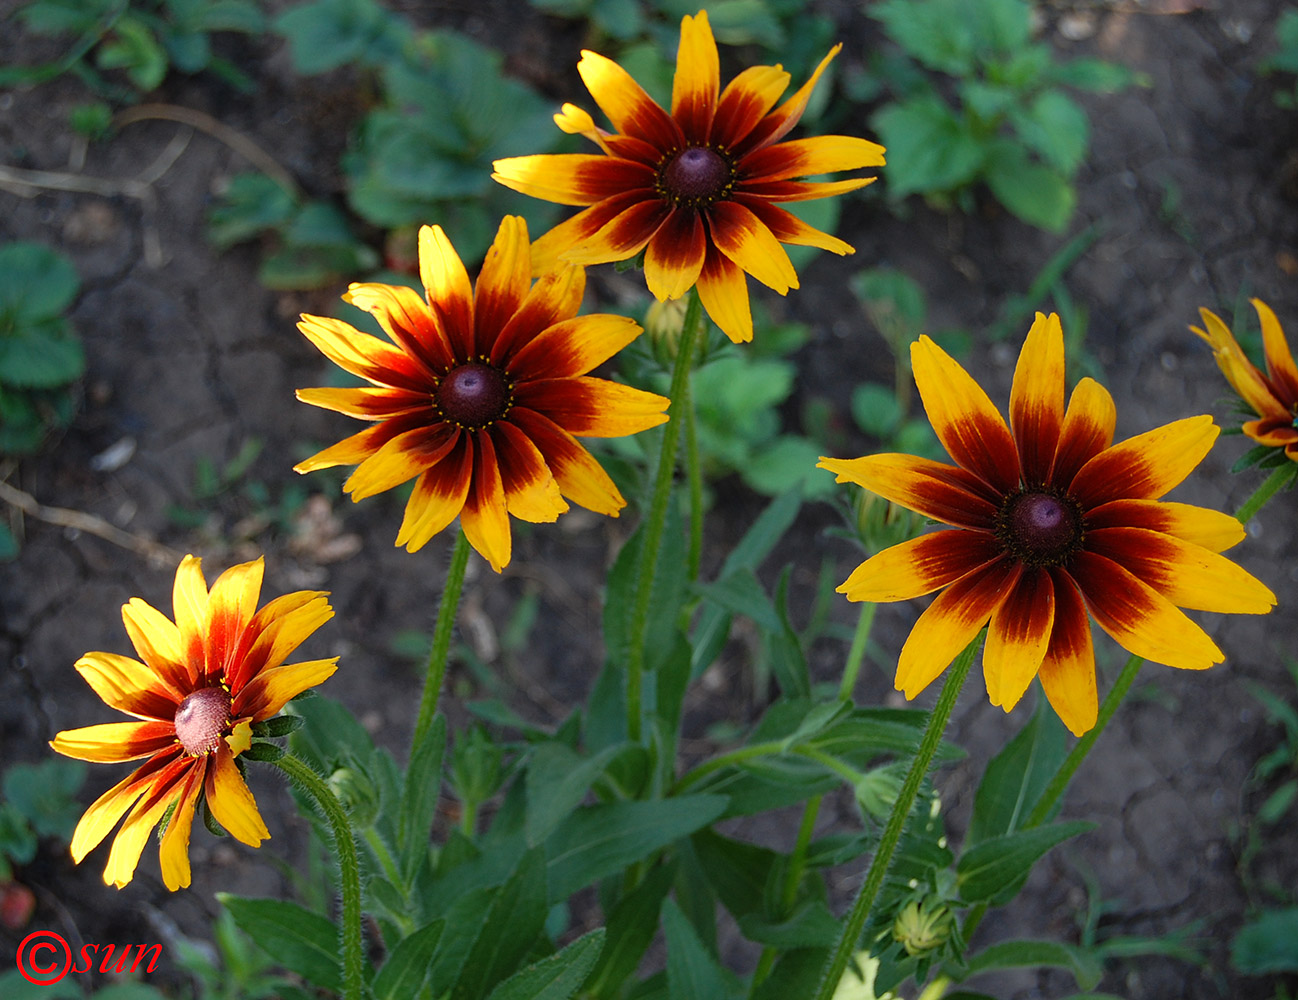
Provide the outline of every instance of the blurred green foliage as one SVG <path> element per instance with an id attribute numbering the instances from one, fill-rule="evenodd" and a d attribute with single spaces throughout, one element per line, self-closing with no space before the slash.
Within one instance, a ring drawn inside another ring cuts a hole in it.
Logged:
<path id="1" fill-rule="evenodd" d="M 14 867 L 30 863 L 35 856 L 39 837 L 54 838 L 67 843 L 83 810 L 76 796 L 85 778 L 86 768 L 82 762 L 53 757 L 35 764 L 13 764 L 6 769 L 0 784 L 0 884 L 13 879 Z"/>
<path id="2" fill-rule="evenodd" d="M 1276 49 L 1259 64 L 1259 70 L 1265 74 L 1273 74 L 1282 73 L 1292 75 L 1298 74 L 1298 8 L 1289 8 L 1282 13 L 1276 25 L 1275 32 Z M 1277 90 L 1273 97 L 1277 105 L 1287 108 L 1298 108 L 1298 84 L 1292 84 L 1286 89 Z"/>

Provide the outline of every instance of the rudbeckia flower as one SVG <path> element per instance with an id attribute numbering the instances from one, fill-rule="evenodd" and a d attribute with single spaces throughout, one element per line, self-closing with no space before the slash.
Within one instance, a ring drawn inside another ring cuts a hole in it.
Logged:
<path id="1" fill-rule="evenodd" d="M 1190 328 L 1212 347 L 1218 364 L 1229 383 L 1258 416 L 1257 420 L 1245 422 L 1242 428 L 1246 435 L 1261 445 L 1283 447 L 1288 458 L 1298 462 L 1298 370 L 1281 326 L 1273 311 L 1259 299 L 1251 299 L 1261 322 L 1267 371 L 1265 375 L 1250 362 L 1226 325 L 1218 316 L 1206 309 L 1199 310 L 1206 329 Z"/>
<path id="2" fill-rule="evenodd" d="M 1131 654 L 1174 667 L 1202 670 L 1224 659 L 1216 644 L 1179 609 L 1265 614 L 1276 603 L 1271 590 L 1219 553 L 1244 538 L 1243 526 L 1228 514 L 1158 499 L 1182 481 L 1208 453 L 1219 431 L 1208 416 L 1188 417 L 1113 445 L 1116 412 L 1109 392 L 1088 377 L 1078 384 L 1064 408 L 1064 341 L 1058 317 L 1038 314 L 1019 356 L 1011 390 L 1009 427 L 966 370 L 926 336 L 910 347 L 915 379 L 930 422 L 955 465 L 899 454 L 883 454 L 848 460 L 822 459 L 819 467 L 950 527 L 886 549 L 859 566 L 839 589 L 852 601 L 899 601 L 942 590 L 916 622 L 900 654 L 895 683 L 909 699 L 919 694 L 990 621 L 982 662 L 989 700 L 1009 712 L 1038 675 L 1051 705 L 1071 731 L 1080 736 L 1096 724 L 1097 694 L 1089 616 Z"/>
<path id="3" fill-rule="evenodd" d="M 190 885 L 189 841 L 196 805 L 202 797 L 216 820 L 237 840 L 254 847 L 270 836 L 235 760 L 251 743 L 251 724 L 275 716 L 291 698 L 328 678 L 335 671 L 337 658 L 286 664 L 284 659 L 333 614 L 324 592 L 299 591 L 282 596 L 256 610 L 264 571 L 262 559 L 231 567 L 218 577 L 209 593 L 198 558 L 191 555 L 181 561 L 174 580 L 174 622 L 138 597 L 122 606 L 123 621 L 140 660 L 108 652 L 87 652 L 75 667 L 106 704 L 141 721 L 102 724 L 60 732 L 50 744 L 59 753 L 85 761 L 114 762 L 147 758 L 143 764 L 93 803 L 78 822 L 70 847 L 77 864 L 126 816 L 112 844 L 103 880 L 120 888 L 130 882 L 150 832 L 166 818 L 160 841 L 161 872 L 170 890 Z"/>
<path id="4" fill-rule="evenodd" d="M 510 188 L 551 202 L 588 207 L 540 238 L 533 249 L 536 266 L 542 270 L 559 258 L 587 265 L 629 259 L 644 251 L 644 271 L 649 290 L 659 301 L 678 298 L 695 286 L 709 315 L 733 342 L 752 340 L 753 331 L 745 273 L 783 295 L 799 281 L 782 243 L 814 246 L 840 254 L 854 252 L 849 244 L 806 224 L 777 204 L 832 196 L 868 185 L 874 176 L 814 184 L 795 178 L 885 164 L 883 147 L 858 137 L 824 136 L 781 142 L 802 116 L 815 85 L 841 46 L 836 46 L 795 94 L 772 111 L 791 78 L 779 65 L 748 68 L 721 90 L 718 51 L 705 10 L 682 21 L 670 114 L 663 110 L 616 62 L 584 50 L 577 69 L 595 101 L 614 127 L 613 133 L 598 127 L 586 111 L 567 103 L 554 120 L 565 132 L 582 135 L 600 145 L 602 154 L 535 155 L 497 160 L 493 178 Z"/>
<path id="5" fill-rule="evenodd" d="M 418 477 L 395 542 L 415 552 L 458 516 L 467 539 L 498 573 L 511 556 L 510 515 L 532 522 L 552 522 L 569 507 L 564 498 L 599 513 L 615 516 L 626 503 L 607 473 L 573 435 L 613 438 L 641 431 L 666 421 L 667 398 L 585 374 L 635 339 L 642 329 L 627 317 L 603 314 L 576 316 L 586 284 L 582 268 L 562 264 L 532 285 L 527 224 L 519 217 L 505 217 L 473 289 L 461 261 L 440 226 L 422 227 L 419 236 L 420 273 L 428 301 L 406 286 L 352 283 L 343 299 L 373 314 L 396 346 L 360 332 L 341 320 L 304 314 L 298 328 L 334 363 L 371 383 L 373 387 L 300 389 L 298 399 L 368 421 L 373 425 L 294 466 L 297 472 L 357 463 L 343 488 L 357 501 Z"/>

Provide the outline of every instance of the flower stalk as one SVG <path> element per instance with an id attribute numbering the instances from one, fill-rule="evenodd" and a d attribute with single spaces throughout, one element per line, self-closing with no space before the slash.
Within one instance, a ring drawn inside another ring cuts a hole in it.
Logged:
<path id="1" fill-rule="evenodd" d="M 436 715 L 441 688 L 447 666 L 450 642 L 466 569 L 470 544 L 462 528 L 457 534 L 444 588 L 442 592 L 421 702 L 412 743 L 412 753 L 426 739 Z"/>

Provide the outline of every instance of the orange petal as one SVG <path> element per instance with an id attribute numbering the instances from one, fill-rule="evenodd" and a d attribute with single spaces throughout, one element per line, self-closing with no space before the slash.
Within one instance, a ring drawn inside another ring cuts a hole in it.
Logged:
<path id="1" fill-rule="evenodd" d="M 523 302 L 531 286 L 531 258 L 526 221 L 518 216 L 504 216 L 495 238 L 486 255 L 474 288 L 474 307 L 476 354 L 486 356 L 510 318 Z"/>
<path id="2" fill-rule="evenodd" d="M 563 260 L 573 264 L 590 265 L 619 261 L 633 257 L 646 247 L 654 234 L 672 211 L 671 203 L 655 195 L 629 206 L 581 244 L 571 248 L 563 254 Z"/>
<path id="3" fill-rule="evenodd" d="M 786 202 L 814 200 L 841 195 L 868 186 L 879 178 L 871 176 L 827 182 L 769 181 L 762 179 L 740 181 L 736 186 L 736 191 L 740 195 L 777 202 Z"/>
<path id="4" fill-rule="evenodd" d="M 170 689 L 178 695 L 191 689 L 197 679 L 197 672 L 190 667 L 189 662 L 181 653 L 179 630 L 171 620 L 140 598 L 132 598 L 122 609 L 122 618 L 127 632 L 138 655 Z"/>
<path id="5" fill-rule="evenodd" d="M 191 767 L 185 777 L 176 805 L 160 842 L 159 858 L 164 884 L 172 891 L 190 886 L 191 872 L 188 851 L 196 804 L 202 785 L 202 768 Z"/>
<path id="6" fill-rule="evenodd" d="M 731 148 L 745 138 L 773 106 L 787 88 L 791 78 L 780 66 L 754 66 L 744 70 L 729 83 L 721 93 L 712 128 L 711 141 L 722 148 Z"/>
<path id="7" fill-rule="evenodd" d="M 259 722 L 278 714 L 287 702 L 300 693 L 323 682 L 336 672 L 338 657 L 280 665 L 259 672 L 243 689 L 232 705 L 232 717 L 249 717 L 254 721 Z"/>
<path id="8" fill-rule="evenodd" d="M 1258 443 L 1270 446 L 1286 446 L 1298 441 L 1298 429 L 1295 429 L 1293 421 L 1287 413 L 1280 417 L 1268 417 L 1253 421 L 1247 421 L 1241 426 L 1244 434 Z"/>
<path id="9" fill-rule="evenodd" d="M 672 95 L 671 114 L 681 128 L 688 143 L 701 144 L 708 139 L 720 89 L 720 70 L 718 50 L 709 24 L 706 10 L 701 10 L 694 18 L 686 14 L 682 20 Z"/>
<path id="10" fill-rule="evenodd" d="M 1263 416 L 1283 416 L 1287 411 L 1283 403 L 1278 399 L 1265 378 L 1243 352 L 1230 330 L 1222 320 L 1209 310 L 1201 308 L 1200 313 L 1205 329 L 1190 326 L 1190 329 L 1211 346 L 1217 363 L 1228 382 L 1255 412 Z"/>
<path id="11" fill-rule="evenodd" d="M 147 788 L 151 787 L 160 772 L 175 762 L 183 752 L 178 745 L 153 757 L 103 794 L 84 812 L 76 827 L 71 840 L 70 851 L 75 863 L 80 863 L 88 853 L 98 845 Z"/>
<path id="12" fill-rule="evenodd" d="M 1112 443 L 1116 421 L 1116 408 L 1110 394 L 1102 385 L 1090 378 L 1083 378 L 1076 386 L 1070 398 L 1060 431 L 1059 442 L 1050 475 L 1050 483 L 1068 489 L 1077 472 L 1086 462 L 1109 447 Z"/>
<path id="13" fill-rule="evenodd" d="M 255 847 L 271 836 L 260 815 L 255 801 L 236 765 L 231 750 L 223 742 L 208 759 L 204 788 L 206 800 L 213 816 L 224 829 L 242 843 Z"/>
<path id="14" fill-rule="evenodd" d="M 616 517 L 626 502 L 611 479 L 595 459 L 575 438 L 544 415 L 522 406 L 515 406 L 509 418 L 540 450 L 564 497 L 573 502 L 594 512 Z"/>
<path id="15" fill-rule="evenodd" d="M 480 433 L 475 436 L 476 453 L 471 485 L 460 514 L 460 526 L 471 544 L 498 574 L 509 563 L 511 554 L 511 533 L 502 480 L 494 446 L 489 434 Z"/>
<path id="16" fill-rule="evenodd" d="M 435 225 L 420 227 L 418 243 L 420 278 L 425 288 L 429 304 L 457 360 L 464 361 L 474 355 L 472 290 L 464 265 L 442 228 Z"/>
<path id="17" fill-rule="evenodd" d="M 647 245 L 644 263 L 645 279 L 650 292 L 660 301 L 679 298 L 695 285 L 703 266 L 708 248 L 707 235 L 700 212 L 694 208 L 678 206 L 670 213 Z"/>
<path id="18" fill-rule="evenodd" d="M 574 317 L 579 310 L 585 287 L 585 270 L 575 265 L 561 264 L 558 269 L 546 273 L 536 282 L 497 338 L 490 352 L 490 363 L 508 371 L 512 370 L 512 357 L 533 339 L 555 323 Z"/>
<path id="19" fill-rule="evenodd" d="M 1054 590 L 1050 574 L 1046 570 L 1025 568 L 1009 595 L 992 614 L 983 657 L 984 673 L 991 704 L 1000 706 L 1008 713 L 1017 705 L 1041 666 L 1051 637 L 1055 612 Z"/>
<path id="20" fill-rule="evenodd" d="M 1270 589 L 1232 561 L 1203 547 L 1160 532 L 1132 527 L 1113 527 L 1086 531 L 1086 546 L 1088 550 L 1113 560 L 1179 607 L 1213 612 L 1260 614 L 1270 612 L 1277 599 Z"/>
<path id="21" fill-rule="evenodd" d="M 304 460 L 293 466 L 295 472 L 304 473 L 341 465 L 353 465 L 361 463 L 374 454 L 392 439 L 416 426 L 427 424 L 427 415 L 423 411 L 390 418 L 350 436 Z M 301 394 L 304 390 L 298 390 L 299 398 L 304 398 Z"/>
<path id="22" fill-rule="evenodd" d="M 429 407 L 429 393 L 419 393 L 385 387 L 368 387 L 332 388 L 327 387 L 298 389 L 295 394 L 300 401 L 362 420 L 380 420 L 395 416 L 427 411 Z"/>
<path id="23" fill-rule="evenodd" d="M 754 335 L 745 272 L 715 247 L 709 245 L 704 264 L 697 281 L 697 287 L 703 307 L 712 320 L 733 343 L 750 342 Z"/>
<path id="24" fill-rule="evenodd" d="M 565 265 L 564 255 L 576 248 L 583 247 L 597 232 L 632 206 L 657 196 L 647 190 L 632 190 L 607 198 L 584 210 L 554 227 L 531 244 L 533 276 L 539 276 Z"/>
<path id="25" fill-rule="evenodd" d="M 684 138 L 678 126 L 617 63 L 589 50 L 583 50 L 578 66 L 578 71 L 591 94 L 617 131 L 647 141 L 663 151 L 684 146 Z"/>
<path id="26" fill-rule="evenodd" d="M 390 285 L 378 283 L 352 283 L 342 297 L 345 301 L 373 315 L 387 334 L 407 355 L 420 360 L 426 372 L 441 371 L 453 363 L 452 347 L 438 326 L 428 305 L 415 290 L 403 285 Z"/>
<path id="27" fill-rule="evenodd" d="M 1021 572 L 1021 565 L 1011 559 L 1004 558 L 977 570 L 954 582 L 941 592 L 919 618 L 903 646 L 898 663 L 895 686 L 912 700 L 927 687 L 975 637 L 1014 586 Z"/>
<path id="28" fill-rule="evenodd" d="M 532 197 L 555 203 L 577 206 L 590 206 L 604 199 L 632 190 L 642 191 L 647 195 L 654 190 L 655 172 L 645 164 L 601 154 L 540 154 L 495 160 L 492 178 L 507 187 Z"/>
<path id="29" fill-rule="evenodd" d="M 885 162 L 884 147 L 862 138 L 836 135 L 811 137 L 759 148 L 739 161 L 736 168 L 743 177 L 760 182 L 776 181 L 881 165 Z"/>
<path id="30" fill-rule="evenodd" d="M 258 611 L 246 632 L 235 666 L 227 675 L 228 687 L 233 698 L 232 715 L 236 718 L 252 714 L 239 699 L 246 683 L 264 670 L 279 666 L 288 656 L 323 624 L 333 617 L 333 610 L 329 604 L 327 592 L 299 591 L 283 595 L 269 602 Z"/>
<path id="31" fill-rule="evenodd" d="M 1007 493 L 1018 487 L 1020 478 L 1017 448 L 1004 421 L 980 386 L 959 364 L 927 336 L 922 336 L 910 346 L 915 381 L 935 433 L 957 465 L 977 475 L 999 493 Z"/>
<path id="32" fill-rule="evenodd" d="M 996 521 L 997 505 L 989 500 L 986 486 L 974 476 L 957 467 L 905 454 L 887 453 L 852 459 L 821 458 L 816 466 L 835 473 L 839 483 L 850 481 L 886 499 L 931 518 L 953 526 L 991 531 Z"/>
<path id="33" fill-rule="evenodd" d="M 1258 314 L 1262 329 L 1265 356 L 1269 378 L 1281 401 L 1290 409 L 1298 402 L 1298 370 L 1281 326 L 1272 309 L 1258 298 L 1250 299 Z"/>
<path id="34" fill-rule="evenodd" d="M 626 317 L 610 314 L 591 314 L 554 323 L 520 349 L 511 360 L 508 371 L 520 390 L 532 379 L 568 378 L 584 374 L 601 364 L 636 339 L 642 331 L 636 322 Z"/>
<path id="35" fill-rule="evenodd" d="M 1086 510 L 1117 498 L 1157 499 L 1180 483 L 1205 458 L 1220 432 L 1209 415 L 1201 415 L 1182 419 L 1136 436 L 1109 448 L 1092 458 L 1079 470 L 1070 487 L 1070 492 Z"/>
<path id="36" fill-rule="evenodd" d="M 810 226 L 791 213 L 775 205 L 756 199 L 748 199 L 742 196 L 735 199 L 754 213 L 781 243 L 816 247 L 841 255 L 853 253 L 854 247 L 832 235 Z"/>
<path id="37" fill-rule="evenodd" d="M 356 501 L 388 490 L 408 481 L 440 462 L 454 447 L 462 431 L 446 422 L 431 426 L 419 427 L 394 437 L 361 463 L 345 482 L 342 488 Z"/>
<path id="38" fill-rule="evenodd" d="M 226 672 L 233 664 L 234 655 L 240 646 L 244 631 L 252 620 L 257 608 L 264 571 L 264 558 L 233 566 L 219 576 L 212 586 L 208 607 L 206 630 L 207 663 L 206 672 L 209 678 L 225 678 Z"/>
<path id="39" fill-rule="evenodd" d="M 142 721 L 102 724 L 58 732 L 50 745 L 58 753 L 78 759 L 96 762 L 117 762 L 145 757 L 176 745 L 175 725 L 170 721 Z"/>
<path id="40" fill-rule="evenodd" d="M 466 434 L 461 436 L 459 446 L 443 461 L 420 476 L 405 508 L 403 519 L 395 544 L 406 547 L 409 552 L 417 551 L 458 516 L 463 508 L 470 486 L 474 450 L 472 437 Z"/>
<path id="41" fill-rule="evenodd" d="M 1150 500 L 1120 499 L 1102 505 L 1086 513 L 1085 530 L 1116 527 L 1140 528 L 1164 533 L 1216 552 L 1225 551 L 1244 539 L 1246 531 L 1237 518 L 1222 512 L 1182 503 Z"/>
<path id="42" fill-rule="evenodd" d="M 121 888 L 131 881 L 144 846 L 150 835 L 172 803 L 178 801 L 183 789 L 182 782 L 195 767 L 194 758 L 180 758 L 159 773 L 147 792 L 135 805 L 127 816 L 114 839 L 103 877 L 105 883 Z"/>
<path id="43" fill-rule="evenodd" d="M 536 380 L 520 385 L 516 393 L 517 405 L 542 413 L 570 434 L 591 437 L 619 437 L 639 432 L 667 421 L 665 410 L 670 404 L 670 399 L 626 385 L 592 377 Z"/>
<path id="44" fill-rule="evenodd" d="M 179 636 L 180 656 L 196 677 L 205 668 L 206 656 L 203 632 L 207 617 L 208 590 L 201 568 L 201 559 L 192 555 L 186 555 L 178 567 L 173 586 L 173 613 Z"/>
<path id="45" fill-rule="evenodd" d="M 1098 709 L 1098 698 L 1090 624 L 1082 598 L 1066 572 L 1055 571 L 1053 575 L 1055 608 L 1054 621 L 1048 648 L 1038 673 L 1048 700 L 1061 720 L 1074 735 L 1080 737 L 1096 725 Z"/>
<path id="46" fill-rule="evenodd" d="M 1064 384 L 1065 374 L 1064 341 L 1058 315 L 1037 313 L 1020 353 L 1013 380 L 1009 409 L 1012 432 L 1019 451 L 1023 477 L 1029 485 L 1041 485 L 1047 482 L 1058 445 L 1064 414 Z"/>
<path id="47" fill-rule="evenodd" d="M 708 210 L 712 242 L 723 254 L 747 273 L 782 295 L 799 286 L 797 275 L 787 254 L 773 234 L 752 211 L 735 201 L 717 201 Z"/>
<path id="48" fill-rule="evenodd" d="M 1068 570 L 1081 591 L 1096 622 L 1126 650 L 1148 660 L 1183 669 L 1205 669 L 1224 660 L 1223 654 L 1202 629 L 1162 595 L 1112 560 L 1088 551 L 1075 554 Z"/>
<path id="49" fill-rule="evenodd" d="M 803 114 L 812 93 L 820 77 L 841 48 L 841 44 L 834 46 L 818 65 L 808 81 L 776 110 L 765 116 L 743 141 L 737 151 L 741 154 L 777 141 L 790 131 Z"/>
<path id="50" fill-rule="evenodd" d="M 330 360 L 346 371 L 374 383 L 417 392 L 426 387 L 431 375 L 423 364 L 401 350 L 377 338 L 360 332 L 345 322 L 332 318 L 303 314 L 297 328 Z"/>
<path id="51" fill-rule="evenodd" d="M 861 564 L 838 589 L 848 600 L 881 602 L 907 600 L 935 591 L 998 557 L 1002 547 L 991 534 L 976 531 L 944 530 L 920 536 L 884 550 Z"/>
<path id="52" fill-rule="evenodd" d="M 147 666 L 131 658 L 107 652 L 88 652 L 74 664 L 77 670 L 106 704 L 115 709 L 140 718 L 171 722 L 182 696 Z"/>
<path id="53" fill-rule="evenodd" d="M 500 468 L 507 509 L 510 515 L 532 523 L 550 523 L 569 509 L 540 451 L 520 429 L 507 421 L 501 421 L 489 428 Z"/>

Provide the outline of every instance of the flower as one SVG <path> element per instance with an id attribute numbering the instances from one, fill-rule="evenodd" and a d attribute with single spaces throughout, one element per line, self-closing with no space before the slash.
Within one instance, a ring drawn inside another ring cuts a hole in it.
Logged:
<path id="1" fill-rule="evenodd" d="M 585 374 L 635 339 L 642 329 L 631 319 L 602 313 L 576 317 L 586 283 L 582 268 L 561 263 L 532 286 L 527 228 L 522 217 L 505 217 L 473 289 L 461 261 L 440 226 L 422 227 L 419 236 L 420 273 L 428 301 L 408 287 L 353 282 L 343 299 L 375 316 L 396 347 L 331 318 L 303 314 L 299 329 L 334 363 L 372 383 L 372 387 L 300 389 L 300 400 L 371 422 L 371 426 L 294 466 L 299 473 L 344 464 L 358 464 L 344 486 L 355 502 L 417 477 L 396 542 L 415 552 L 458 516 L 469 542 L 499 573 L 511 558 L 510 515 L 532 522 L 552 522 L 569 507 L 563 498 L 612 517 L 626 504 L 613 481 L 574 436 L 612 437 L 635 433 L 666 421 L 667 398 Z"/>
<path id="2" fill-rule="evenodd" d="M 75 668 L 108 705 L 141 721 L 101 724 L 58 733 L 50 745 L 59 753 L 82 760 L 112 762 L 147 758 L 146 762 L 94 802 L 79 820 L 70 845 L 74 861 L 79 862 L 127 815 L 112 845 L 103 881 L 120 888 L 130 882 L 149 834 L 161 821 L 160 867 L 166 886 L 172 890 L 190 885 L 188 845 L 197 802 L 203 798 L 215 819 L 235 838 L 254 848 L 270 835 L 234 759 L 251 744 L 251 725 L 276 715 L 291 698 L 328 678 L 335 670 L 338 657 L 288 664 L 283 660 L 333 614 L 325 592 L 302 591 L 286 594 L 257 609 L 264 565 L 262 559 L 233 566 L 218 577 L 209 594 L 198 557 L 187 555 L 177 569 L 174 586 L 174 622 L 137 597 L 121 609 L 126 630 L 142 661 L 109 652 L 89 652 L 78 660 Z"/>
<path id="3" fill-rule="evenodd" d="M 733 342 L 752 340 L 753 330 L 745 272 L 783 295 L 799 281 L 782 244 L 810 245 L 841 254 L 853 252 L 852 246 L 799 220 L 775 203 L 823 198 L 864 187 L 874 176 L 812 184 L 794 178 L 884 164 L 884 147 L 857 137 L 825 136 L 780 142 L 802 116 L 817 81 L 842 46 L 831 49 L 804 86 L 774 111 L 791 78 L 779 65 L 750 67 L 720 90 L 718 50 L 705 11 L 683 18 L 669 115 L 617 63 L 585 49 L 577 70 L 616 131 L 598 128 L 588 113 L 568 103 L 554 119 L 564 132 L 583 135 L 599 145 L 604 154 L 557 154 L 516 157 L 495 161 L 493 178 L 512 189 L 549 201 L 587 207 L 540 238 L 533 250 L 536 266 L 543 269 L 559 258 L 587 265 L 629 259 L 645 250 L 644 269 L 649 290 L 660 300 L 679 298 L 695 285 L 709 315 Z"/>
<path id="4" fill-rule="evenodd" d="M 1037 675 L 1051 704 L 1071 731 L 1080 736 L 1097 721 L 1097 691 L 1088 614 L 1125 649 L 1148 660 L 1186 669 L 1204 669 L 1224 659 L 1217 645 L 1179 608 L 1238 613 L 1266 613 L 1276 600 L 1268 587 L 1219 554 L 1245 537 L 1242 525 L 1230 515 L 1186 504 L 1157 501 L 1205 458 L 1219 431 L 1208 415 L 1182 419 L 1113 445 L 1116 412 L 1109 392 L 1089 377 L 1079 382 L 1064 410 L 1064 339 L 1057 316 L 1038 314 L 1022 348 L 1011 389 L 1009 428 L 975 380 L 927 336 L 910 346 L 915 380 L 933 428 L 955 465 L 898 454 L 881 454 L 849 460 L 822 459 L 819 467 L 955 529 L 932 532 L 883 551 L 860 565 L 839 589 L 851 600 L 897 601 L 943 590 L 918 619 L 900 654 L 895 685 L 912 699 L 937 677 L 990 620 L 982 666 L 990 701 L 1010 711 Z"/>
<path id="5" fill-rule="evenodd" d="M 1268 305 L 1256 298 L 1251 300 L 1261 322 L 1267 370 L 1265 375 L 1250 362 L 1226 325 L 1218 316 L 1206 309 L 1199 310 L 1206 330 L 1191 326 L 1191 330 L 1212 346 L 1218 364 L 1229 383 L 1260 418 L 1243 424 L 1243 432 L 1261 445 L 1283 447 L 1288 458 L 1298 462 L 1298 369 L 1279 321 Z"/>

